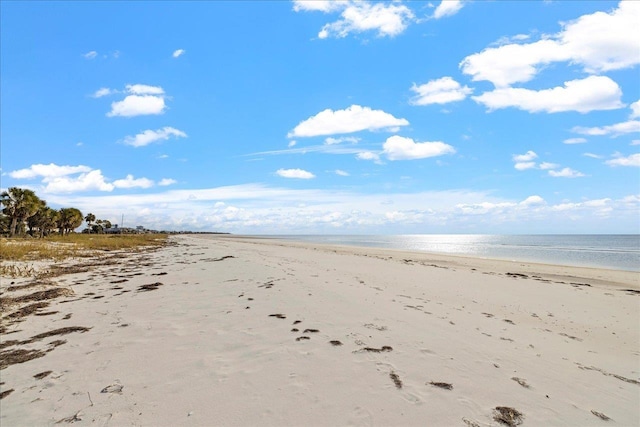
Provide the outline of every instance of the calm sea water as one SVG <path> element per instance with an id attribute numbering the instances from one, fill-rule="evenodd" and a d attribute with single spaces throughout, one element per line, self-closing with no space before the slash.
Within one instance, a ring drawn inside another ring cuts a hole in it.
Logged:
<path id="1" fill-rule="evenodd" d="M 621 270 L 640 271 L 640 235 L 281 235 L 272 237 L 290 240 L 351 246 L 372 247 L 453 254 L 489 258 L 536 262 L 563 265 L 598 267 Z"/>

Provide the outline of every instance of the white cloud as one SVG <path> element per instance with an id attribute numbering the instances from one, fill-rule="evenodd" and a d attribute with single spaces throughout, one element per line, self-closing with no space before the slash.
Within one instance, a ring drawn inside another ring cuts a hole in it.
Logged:
<path id="1" fill-rule="evenodd" d="M 563 30 L 552 36 L 544 36 L 541 40 L 527 44 L 509 44 L 494 48 L 488 48 L 479 53 L 473 54 L 465 58 L 460 64 L 463 72 L 472 76 L 474 81 L 490 80 L 496 87 L 503 87 L 531 80 L 544 66 L 554 62 L 564 62 L 582 65 L 584 70 L 589 73 L 596 73 L 632 67 L 640 62 L 640 38 L 631 36 L 637 33 L 637 24 L 640 19 L 640 3 L 633 1 L 622 1 L 612 13 L 598 12 L 561 24 Z"/>
<path id="2" fill-rule="evenodd" d="M 315 178 L 315 175 L 307 171 L 300 169 L 280 169 L 276 171 L 276 174 L 282 177 L 287 178 L 306 179 L 310 179 Z"/>
<path id="3" fill-rule="evenodd" d="M 102 172 L 99 170 L 93 170 L 87 173 L 81 173 L 78 177 L 63 176 L 59 176 L 51 178 L 42 179 L 45 184 L 44 191 L 50 193 L 70 193 L 95 190 L 111 192 L 115 187 L 111 184 L 106 182 Z"/>
<path id="4" fill-rule="evenodd" d="M 95 98 L 100 98 L 106 96 L 116 93 L 117 93 L 117 91 L 109 88 L 100 88 L 91 96 Z"/>
<path id="5" fill-rule="evenodd" d="M 134 178 L 134 175 L 128 174 L 125 179 L 121 179 L 113 181 L 113 186 L 117 188 L 148 188 L 152 187 L 155 183 L 151 180 L 146 178 Z"/>
<path id="6" fill-rule="evenodd" d="M 177 58 L 187 52 L 183 49 L 178 49 L 174 51 L 172 55 L 173 58 Z"/>
<path id="7" fill-rule="evenodd" d="M 536 163 L 534 162 L 518 162 L 514 164 L 514 168 L 518 170 L 522 170 L 533 169 L 536 167 Z"/>
<path id="8" fill-rule="evenodd" d="M 319 11 L 327 13 L 328 12 L 334 12 L 340 10 L 344 8 L 348 5 L 349 1 L 331 0 L 293 0 L 294 5 L 293 10 L 297 12 L 302 11 Z"/>
<path id="9" fill-rule="evenodd" d="M 329 137 L 325 139 L 325 144 L 330 145 L 332 145 L 339 144 L 343 142 L 347 142 L 355 144 L 359 142 L 360 139 L 356 137 L 341 137 L 335 138 L 333 137 Z"/>
<path id="10" fill-rule="evenodd" d="M 525 206 L 530 206 L 541 205 L 546 204 L 545 200 L 541 197 L 537 195 L 533 195 L 526 198 L 526 199 L 519 203 L 520 205 Z"/>
<path id="11" fill-rule="evenodd" d="M 309 189 L 294 189 L 253 184 L 212 188 L 134 192 L 127 194 L 75 195 L 41 194 L 53 206 L 75 206 L 82 211 L 100 213 L 100 217 L 118 222 L 122 213 L 130 224 L 137 223 L 151 229 L 225 231 L 241 234 L 313 234 L 335 232 L 342 234 L 372 234 L 384 231 L 392 234 L 407 234 L 422 230 L 436 229 L 446 233 L 475 233 L 481 224 L 483 231 L 498 234 L 521 232 L 523 222 L 530 232 L 564 232 L 570 224 L 572 230 L 586 233 L 595 229 L 609 233 L 632 232 L 637 229 L 637 213 L 640 208 L 640 196 L 633 195 L 615 200 L 565 200 L 560 205 L 547 202 L 525 193 L 517 201 L 496 197 L 494 192 L 461 190 L 396 193 L 392 194 L 381 188 L 379 193 L 359 193 L 354 191 Z M 393 211 L 388 218 L 391 203 Z"/>
<path id="12" fill-rule="evenodd" d="M 539 168 L 543 170 L 545 170 L 556 169 L 560 167 L 560 165 L 552 163 L 547 162 L 543 162 L 539 164 Z"/>
<path id="13" fill-rule="evenodd" d="M 583 156 L 596 159 L 601 159 L 602 157 L 602 156 L 595 154 L 587 152 L 588 153 L 584 153 Z"/>
<path id="14" fill-rule="evenodd" d="M 335 174 L 337 175 L 346 177 L 351 175 L 347 172 L 342 170 L 337 169 L 339 170 L 335 170 Z"/>
<path id="15" fill-rule="evenodd" d="M 463 6 L 463 2 L 460 0 L 442 0 L 440 4 L 439 4 L 434 12 L 433 18 L 438 19 L 449 16 L 453 16 L 461 10 Z"/>
<path id="16" fill-rule="evenodd" d="M 491 111 L 498 109 L 512 107 L 531 112 L 544 112 L 553 113 L 571 111 L 585 113 L 596 110 L 608 110 L 621 108 L 625 105 L 620 101 L 622 92 L 617 83 L 605 76 L 590 76 L 584 79 L 568 81 L 564 83 L 564 87 L 558 87 L 538 91 L 522 88 L 499 88 L 481 95 L 472 97 L 475 101 L 484 105 Z"/>
<path id="17" fill-rule="evenodd" d="M 583 127 L 577 126 L 572 128 L 572 132 L 582 134 L 594 136 L 612 135 L 614 137 L 630 133 L 635 133 L 640 132 L 640 121 L 636 120 L 630 120 L 630 121 L 599 127 Z"/>
<path id="18" fill-rule="evenodd" d="M 157 130 L 146 130 L 134 136 L 128 136 L 124 138 L 123 143 L 135 147 L 145 146 L 160 140 L 167 140 L 171 137 L 182 138 L 188 137 L 186 133 L 172 127 L 165 127 Z"/>
<path id="19" fill-rule="evenodd" d="M 85 59 L 93 59 L 97 57 L 97 52 L 95 51 L 90 51 L 84 54 L 83 55 Z"/>
<path id="20" fill-rule="evenodd" d="M 512 158 L 515 163 L 514 168 L 521 171 L 524 170 L 533 169 L 536 167 L 536 163 L 533 160 L 539 156 L 533 151 L 529 150 L 524 154 L 517 155 L 513 155 Z"/>
<path id="21" fill-rule="evenodd" d="M 297 141 L 293 140 L 292 140 L 288 143 L 288 147 L 290 148 L 294 147 L 297 143 Z"/>
<path id="22" fill-rule="evenodd" d="M 620 156 L 605 162 L 607 165 L 615 167 L 618 166 L 625 166 L 640 167 L 640 153 L 636 153 L 638 154 L 634 154 L 627 156 L 629 157 Z"/>
<path id="23" fill-rule="evenodd" d="M 640 116 L 640 100 L 637 101 L 633 103 L 629 106 L 632 111 L 630 115 L 630 119 L 637 118 L 639 118 Z"/>
<path id="24" fill-rule="evenodd" d="M 400 119 L 396 118 L 392 115 L 381 110 L 373 110 L 368 107 L 364 107 L 357 105 L 353 105 L 343 110 L 336 110 L 326 109 L 302 122 L 295 127 L 293 131 L 288 134 L 288 138 L 295 137 L 308 137 L 329 135 L 351 133 L 366 130 L 376 130 L 408 125 L 410 123 L 405 119 Z"/>
<path id="25" fill-rule="evenodd" d="M 90 167 L 82 165 L 74 166 L 61 166 L 51 163 L 47 165 L 43 164 L 36 164 L 32 165 L 28 168 L 9 172 L 9 176 L 16 179 L 31 179 L 37 177 L 42 177 L 46 179 L 92 171 Z"/>
<path id="26" fill-rule="evenodd" d="M 136 95 L 162 95 L 165 93 L 162 87 L 140 84 L 129 84 L 124 88 L 130 93 Z"/>
<path id="27" fill-rule="evenodd" d="M 566 139 L 562 142 L 565 144 L 580 144 L 585 143 L 588 141 L 584 138 L 583 138 L 577 137 L 579 138 L 572 138 Z"/>
<path id="28" fill-rule="evenodd" d="M 173 179 L 169 178 L 162 178 L 158 183 L 159 186 L 168 186 L 177 183 L 177 181 Z"/>
<path id="29" fill-rule="evenodd" d="M 635 146 L 640 145 L 640 140 L 632 140 L 630 144 L 631 146 Z"/>
<path id="30" fill-rule="evenodd" d="M 442 78 L 430 81 L 429 82 L 418 86 L 414 83 L 410 89 L 417 94 L 411 101 L 411 104 L 416 105 L 443 104 L 462 100 L 474 90 L 466 86 L 462 86 L 450 77 L 442 77 Z"/>
<path id="31" fill-rule="evenodd" d="M 553 177 L 576 178 L 585 176 L 583 173 L 579 172 L 567 167 L 566 167 L 559 171 L 551 170 L 548 171 L 548 175 L 552 177 Z"/>
<path id="32" fill-rule="evenodd" d="M 135 179 L 132 175 L 127 175 L 126 179 L 117 180 L 110 183 L 102 174 L 101 170 L 82 165 L 74 166 L 62 166 L 51 163 L 47 165 L 41 164 L 36 164 L 32 165 L 28 168 L 18 170 L 8 173 L 13 179 L 25 179 L 40 178 L 43 185 L 42 191 L 50 193 L 69 193 L 95 190 L 111 192 L 114 188 L 148 188 L 154 185 L 153 181 L 146 178 Z M 165 186 L 170 181 L 164 180 Z"/>
<path id="33" fill-rule="evenodd" d="M 383 145 L 383 149 L 384 153 L 389 160 L 410 160 L 427 158 L 456 153 L 454 147 L 440 141 L 432 142 L 416 142 L 410 138 L 395 135 L 388 138 Z"/>
<path id="34" fill-rule="evenodd" d="M 356 158 L 360 160 L 370 160 L 375 162 L 378 163 L 380 162 L 380 158 L 379 154 L 369 151 L 361 151 L 363 152 L 359 152 L 356 154 Z"/>
<path id="35" fill-rule="evenodd" d="M 533 151 L 529 150 L 527 153 L 519 155 L 513 155 L 513 160 L 516 162 L 527 162 L 535 159 L 539 156 Z"/>
<path id="36" fill-rule="evenodd" d="M 111 103 L 111 110 L 106 116 L 111 117 L 119 116 L 126 117 L 131 117 L 141 115 L 156 115 L 164 113 L 165 107 L 164 97 L 146 95 L 142 96 L 136 95 L 128 95 L 124 100 Z"/>
<path id="37" fill-rule="evenodd" d="M 296 2 L 293 10 L 320 10 L 324 12 L 333 12 L 342 9 L 341 18 L 334 22 L 324 25 L 318 35 L 321 40 L 330 37 L 344 38 L 351 33 L 360 33 L 368 31 L 376 31 L 379 37 L 393 37 L 403 32 L 414 18 L 413 12 L 406 6 L 396 3 L 388 4 L 378 3 L 372 4 L 365 1 L 355 2 L 320 2 L 314 7 L 309 7 L 310 3 Z"/>

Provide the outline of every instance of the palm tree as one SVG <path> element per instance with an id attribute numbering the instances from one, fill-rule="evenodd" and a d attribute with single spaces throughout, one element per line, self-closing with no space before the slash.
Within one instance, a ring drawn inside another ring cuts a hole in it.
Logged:
<path id="1" fill-rule="evenodd" d="M 34 216 L 29 219 L 30 227 L 38 228 L 39 232 L 39 236 L 42 238 L 46 236 L 51 233 L 53 229 L 57 228 L 57 223 L 59 216 L 59 212 L 49 207 L 45 206 L 37 212 Z"/>
<path id="2" fill-rule="evenodd" d="M 36 213 L 41 205 L 41 201 L 32 190 L 12 187 L 0 194 L 0 203 L 5 206 L 3 213 L 9 217 L 10 221 L 9 234 L 12 238 L 16 233 L 16 228 L 22 230 L 25 221 Z"/>
<path id="3" fill-rule="evenodd" d="M 35 213 L 26 220 L 29 229 L 28 234 L 32 236 L 34 235 L 34 229 L 39 228 L 40 216 L 39 214 L 47 208 L 46 201 L 42 200 L 43 199 L 38 199 L 36 203 L 37 209 Z"/>
<path id="4" fill-rule="evenodd" d="M 83 219 L 87 222 L 88 226 L 89 233 L 91 233 L 92 228 L 92 224 L 96 219 L 95 215 L 91 213 L 90 213 Z"/>
<path id="5" fill-rule="evenodd" d="M 62 208 L 59 212 L 59 217 L 57 223 L 61 235 L 68 234 L 73 230 L 81 225 L 84 219 L 82 213 L 78 209 L 74 208 Z"/>

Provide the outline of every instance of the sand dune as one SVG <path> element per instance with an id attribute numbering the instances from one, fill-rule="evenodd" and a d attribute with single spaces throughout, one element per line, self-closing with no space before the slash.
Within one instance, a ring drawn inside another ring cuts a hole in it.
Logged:
<path id="1" fill-rule="evenodd" d="M 3 317 L 0 418 L 2 426 L 67 424 L 170 426 L 249 425 L 271 426 L 294 425 L 472 426 L 525 425 L 592 426 L 607 425 L 633 426 L 640 425 L 640 291 L 638 273 L 487 260 L 386 250 L 337 247 L 226 236 L 172 236 L 173 244 L 157 251 L 109 259 L 86 269 L 70 270 L 43 283 L 2 278 Z M 31 294 L 60 288 L 52 298 L 28 299 Z"/>

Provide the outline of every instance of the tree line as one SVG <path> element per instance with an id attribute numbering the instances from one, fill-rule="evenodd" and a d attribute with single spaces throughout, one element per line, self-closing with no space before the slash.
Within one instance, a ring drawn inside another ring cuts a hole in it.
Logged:
<path id="1" fill-rule="evenodd" d="M 0 216 L 0 233 L 9 237 L 29 235 L 33 237 L 44 237 L 57 232 L 62 235 L 67 235 L 87 221 L 87 232 L 102 233 L 104 229 L 111 228 L 111 223 L 107 220 L 96 219 L 95 215 L 90 213 L 85 217 L 79 209 L 71 207 L 57 210 L 47 206 L 46 201 L 39 198 L 33 190 L 12 187 L 0 194 L 0 202 L 3 207 Z"/>

